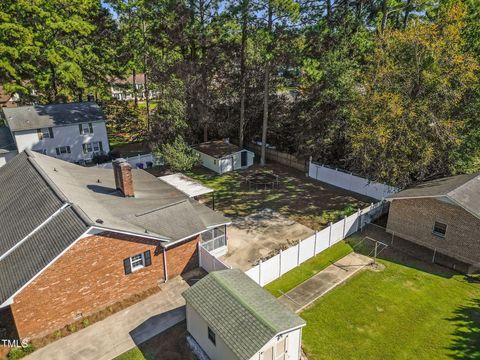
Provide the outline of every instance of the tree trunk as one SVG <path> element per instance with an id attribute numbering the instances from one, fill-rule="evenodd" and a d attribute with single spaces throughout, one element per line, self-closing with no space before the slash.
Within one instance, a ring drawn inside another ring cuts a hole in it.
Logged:
<path id="1" fill-rule="evenodd" d="M 150 107 L 149 88 L 148 77 L 147 72 L 148 74 L 147 65 L 148 61 L 147 57 L 148 49 L 146 37 L 146 25 L 144 20 L 142 26 L 143 46 L 143 59 L 144 81 L 144 87 L 146 106 L 147 127 L 147 131 L 150 131 L 151 127 L 150 118 Z"/>
<path id="2" fill-rule="evenodd" d="M 406 7 L 405 5 L 405 10 L 403 22 L 403 29 L 405 30 L 408 24 L 408 19 L 410 14 L 411 8 L 411 0 L 407 0 Z"/>
<path id="3" fill-rule="evenodd" d="M 245 112 L 246 83 L 245 51 L 247 39 L 248 12 L 249 0 L 243 0 L 242 5 L 242 32 L 241 43 L 240 66 L 241 85 L 240 102 L 240 113 L 239 144 L 240 148 L 243 148 L 244 142 Z"/>
<path id="4" fill-rule="evenodd" d="M 387 22 L 388 16 L 388 7 L 387 0 L 383 0 L 382 7 L 382 12 L 383 12 L 382 16 L 380 33 L 383 34 L 385 30 Z"/>
<path id="5" fill-rule="evenodd" d="M 132 74 L 132 82 L 134 98 L 134 104 L 136 108 L 138 105 L 138 101 L 136 85 L 136 71 L 137 70 L 133 69 Z"/>
<path id="6" fill-rule="evenodd" d="M 57 85 L 56 73 L 55 68 L 53 65 L 50 65 L 50 68 L 52 77 L 51 82 L 52 80 L 52 91 L 51 102 L 56 102 L 58 94 Z"/>
<path id="7" fill-rule="evenodd" d="M 267 59 L 265 65 L 264 91 L 264 109 L 262 131 L 262 137 L 261 154 L 260 165 L 262 166 L 266 165 L 266 146 L 268 123 L 269 112 L 269 108 L 270 74 L 270 59 Z M 273 20 L 272 7 L 269 0 L 268 7 L 268 22 L 267 26 L 269 35 L 272 36 L 272 18 Z M 269 39 L 269 43 L 267 47 L 267 53 L 271 52 L 271 47 L 272 39 Z"/>
<path id="8" fill-rule="evenodd" d="M 326 0 L 326 11 L 327 23 L 329 26 L 330 28 L 332 21 L 331 22 L 332 9 L 332 5 L 331 0 Z"/>
<path id="9" fill-rule="evenodd" d="M 208 89 L 207 81 L 208 82 L 206 58 L 207 58 L 207 50 L 205 28 L 205 2 L 201 0 L 199 5 L 200 27 L 201 31 L 200 36 L 201 65 L 201 87 L 202 93 L 200 99 L 200 124 L 203 125 L 203 141 L 206 142 L 208 141 L 208 125 L 209 121 L 207 113 Z"/>

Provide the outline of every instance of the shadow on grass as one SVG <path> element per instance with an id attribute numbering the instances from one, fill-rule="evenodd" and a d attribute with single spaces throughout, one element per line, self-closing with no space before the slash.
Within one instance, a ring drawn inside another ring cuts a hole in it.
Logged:
<path id="1" fill-rule="evenodd" d="M 361 232 L 347 239 L 346 242 L 350 244 L 355 252 L 372 257 L 374 256 L 375 243 L 372 239 L 381 242 L 387 246 L 378 244 L 377 249 L 378 254 L 376 258 L 381 259 L 428 273 L 445 278 L 451 278 L 460 273 L 440 265 L 431 262 L 431 253 L 426 249 L 418 245 L 395 238 L 393 246 L 391 242 L 391 235 L 386 233 L 383 229 L 375 226 L 369 225 Z"/>
<path id="2" fill-rule="evenodd" d="M 457 328 L 453 334 L 454 336 L 454 340 L 448 349 L 452 351 L 451 358 L 459 360 L 471 359 L 470 360 L 480 359 L 480 299 L 475 299 L 468 304 L 460 307 L 454 311 L 454 316 L 447 320 L 455 322 Z"/>
<path id="3" fill-rule="evenodd" d="M 190 350 L 187 344 L 186 337 L 187 332 L 186 327 L 186 321 L 182 321 L 155 336 L 147 340 L 140 343 L 134 348 L 116 358 L 116 360 L 154 360 L 158 359 L 167 360 L 195 360 L 196 358 Z M 131 334 L 133 339 L 135 340 L 134 334 Z"/>

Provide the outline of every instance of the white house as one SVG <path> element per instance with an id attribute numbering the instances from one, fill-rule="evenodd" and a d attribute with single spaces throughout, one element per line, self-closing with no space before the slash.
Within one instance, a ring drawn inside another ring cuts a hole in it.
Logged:
<path id="1" fill-rule="evenodd" d="M 39 105 L 3 109 L 7 125 L 14 142 L 16 150 L 19 153 L 26 149 L 31 150 L 72 162 L 90 161 L 95 154 L 105 154 L 110 152 L 104 114 L 98 105 L 92 102 Z"/>
<path id="2" fill-rule="evenodd" d="M 201 160 L 203 166 L 220 174 L 235 170 L 248 168 L 253 165 L 255 154 L 248 150 L 242 149 L 236 145 L 229 143 L 227 139 L 223 141 L 215 141 L 207 142 L 192 146 L 195 151 L 199 153 Z"/>
<path id="3" fill-rule="evenodd" d="M 111 80 L 110 91 L 112 97 L 118 100 L 125 101 L 134 100 L 135 95 L 133 90 L 134 86 L 136 91 L 138 100 L 145 100 L 146 96 L 145 85 L 145 73 L 140 73 L 135 75 L 135 81 L 132 74 L 125 79 L 115 78 Z M 155 98 L 158 96 L 159 92 L 154 89 L 154 84 L 149 84 L 149 99 Z"/>
<path id="4" fill-rule="evenodd" d="M 212 272 L 183 293 L 186 303 L 187 328 L 189 333 L 211 360 L 299 360 L 301 355 L 301 338 L 302 328 L 306 325 L 305 321 L 281 303 L 241 271 L 237 269 Z"/>
<path id="5" fill-rule="evenodd" d="M 6 127 L 0 127 L 0 167 L 4 165 L 14 157 L 18 153 L 13 139 L 10 130 Z"/>

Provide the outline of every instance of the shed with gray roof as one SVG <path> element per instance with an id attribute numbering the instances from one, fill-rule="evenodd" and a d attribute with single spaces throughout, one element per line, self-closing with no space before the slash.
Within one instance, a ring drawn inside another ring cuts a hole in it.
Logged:
<path id="1" fill-rule="evenodd" d="M 187 302 L 187 325 L 189 333 L 212 360 L 280 359 L 283 354 L 288 354 L 288 359 L 299 359 L 301 348 L 301 328 L 306 325 L 305 321 L 286 307 L 241 271 L 237 269 L 212 272 L 182 294 Z"/>

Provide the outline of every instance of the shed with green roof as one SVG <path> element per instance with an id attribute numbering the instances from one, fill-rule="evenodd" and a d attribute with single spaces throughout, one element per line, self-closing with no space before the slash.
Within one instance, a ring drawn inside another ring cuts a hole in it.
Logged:
<path id="1" fill-rule="evenodd" d="M 187 310 L 187 327 L 190 334 L 212 360 L 248 360 L 252 359 L 263 360 L 291 359 L 295 360 L 300 358 L 301 348 L 301 328 L 306 325 L 305 321 L 281 303 L 241 271 L 236 269 L 212 272 L 182 294 L 186 300 Z"/>

